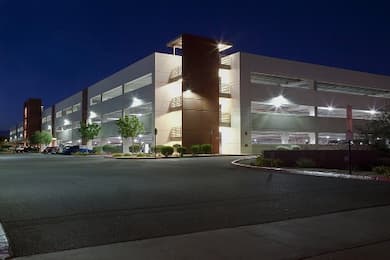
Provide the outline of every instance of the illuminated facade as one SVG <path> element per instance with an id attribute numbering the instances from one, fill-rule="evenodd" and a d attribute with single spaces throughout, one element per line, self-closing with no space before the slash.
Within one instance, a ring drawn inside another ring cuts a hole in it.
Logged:
<path id="1" fill-rule="evenodd" d="M 82 122 L 101 124 L 102 129 L 100 135 L 93 141 L 93 145 L 100 146 L 105 144 L 120 145 L 122 141 L 115 123 L 123 115 L 136 115 L 144 123 L 145 133 L 137 138 L 137 142 L 152 146 L 156 137 L 156 143 L 171 145 L 178 143 L 190 148 L 191 144 L 209 143 L 213 144 L 213 152 L 225 154 L 244 154 L 257 152 L 267 145 L 288 144 L 311 145 L 334 144 L 345 139 L 347 106 L 351 105 L 354 130 L 379 114 L 379 110 L 388 104 L 390 96 L 390 77 L 279 59 L 239 52 L 228 54 L 230 44 L 188 35 L 183 35 L 167 44 L 172 48 L 173 53 L 154 53 L 43 111 L 41 120 L 42 130 L 50 130 L 56 138 L 58 144 L 80 144 L 81 140 L 78 130 Z M 18 129 L 11 129 L 11 136 L 18 136 Z M 158 130 L 157 136 L 154 135 L 154 129 Z"/>

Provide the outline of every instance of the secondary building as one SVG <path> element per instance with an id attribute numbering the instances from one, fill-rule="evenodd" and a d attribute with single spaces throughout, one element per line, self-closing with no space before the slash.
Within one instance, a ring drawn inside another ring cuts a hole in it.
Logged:
<path id="1" fill-rule="evenodd" d="M 283 144 L 298 144 L 303 146 L 332 144 L 346 139 L 347 125 L 347 114 L 352 114 L 352 132 L 380 114 L 380 110 L 389 104 L 390 96 L 390 77 L 275 58 L 240 52 L 228 53 L 232 44 L 187 34 L 183 34 L 167 44 L 172 48 L 172 53 L 154 53 L 42 111 L 41 128 L 52 132 L 57 144 L 68 145 L 81 143 L 79 130 L 81 122 L 101 124 L 102 129 L 99 136 L 92 142 L 96 147 L 107 144 L 121 145 L 122 141 L 115 123 L 123 115 L 136 115 L 144 124 L 146 131 L 135 140 L 149 149 L 155 143 L 163 145 L 181 144 L 188 147 L 194 144 L 212 143 L 213 153 L 232 154 L 242 154 L 255 153 L 268 145 Z M 16 127 L 10 131 L 10 137 L 17 138 L 21 129 Z"/>

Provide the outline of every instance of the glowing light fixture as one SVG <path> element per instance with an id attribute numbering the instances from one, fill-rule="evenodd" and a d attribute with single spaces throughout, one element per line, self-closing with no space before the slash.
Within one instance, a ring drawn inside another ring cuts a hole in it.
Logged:
<path id="1" fill-rule="evenodd" d="M 370 109 L 369 112 L 370 115 L 374 115 L 378 113 L 378 111 L 374 109 Z"/>
<path id="2" fill-rule="evenodd" d="M 334 109 L 335 108 L 331 106 L 327 106 L 327 110 L 329 111 L 333 111 Z"/>
<path id="3" fill-rule="evenodd" d="M 278 108 L 285 104 L 289 104 L 289 101 L 284 97 L 282 96 L 284 95 L 280 95 L 276 97 L 271 99 L 269 103 L 275 107 Z"/>
<path id="4" fill-rule="evenodd" d="M 97 114 L 95 112 L 91 111 L 90 112 L 89 119 L 92 119 L 97 117 Z"/>
<path id="5" fill-rule="evenodd" d="M 68 119 L 64 119 L 64 126 L 69 125 L 71 124 L 69 120 Z"/>
<path id="6" fill-rule="evenodd" d="M 139 106 L 143 104 L 143 101 L 142 100 L 137 98 L 138 97 L 133 97 L 133 99 L 132 103 L 130 107 L 135 107 Z"/>

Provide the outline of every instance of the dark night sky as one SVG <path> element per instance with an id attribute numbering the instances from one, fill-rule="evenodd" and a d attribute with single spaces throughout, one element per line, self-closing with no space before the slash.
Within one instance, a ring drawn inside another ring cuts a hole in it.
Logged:
<path id="1" fill-rule="evenodd" d="M 21 120 L 23 101 L 30 97 L 42 97 L 45 106 L 49 106 L 155 51 L 169 51 L 165 46 L 167 42 L 183 32 L 224 39 L 234 43 L 236 50 L 333 66 L 381 74 L 390 75 L 390 16 L 382 1 L 364 1 L 369 4 L 360 4 L 356 1 L 255 1 L 251 2 L 235 1 L 231 4 L 227 1 L 163 1 L 158 4 L 153 1 L 124 1 L 38 0 L 34 1 L 0 0 L 0 129 L 7 129 Z"/>

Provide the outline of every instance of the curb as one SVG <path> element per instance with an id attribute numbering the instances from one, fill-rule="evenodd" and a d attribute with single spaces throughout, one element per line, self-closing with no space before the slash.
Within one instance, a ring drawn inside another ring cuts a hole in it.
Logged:
<path id="1" fill-rule="evenodd" d="M 3 228 L 0 222 L 0 259 L 3 260 L 9 258 L 11 255 L 8 240 Z"/>
<path id="2" fill-rule="evenodd" d="M 246 160 L 255 158 L 257 157 L 246 157 L 248 158 L 234 160 L 231 163 L 236 166 L 249 168 L 258 169 L 272 170 L 278 172 L 283 172 L 288 173 L 305 175 L 321 177 L 330 177 L 337 178 L 352 179 L 369 181 L 373 181 L 390 182 L 390 178 L 382 176 L 363 176 L 344 174 L 332 172 L 313 171 L 307 170 L 301 170 L 285 168 L 267 167 L 263 167 L 243 164 L 239 161 Z"/>

